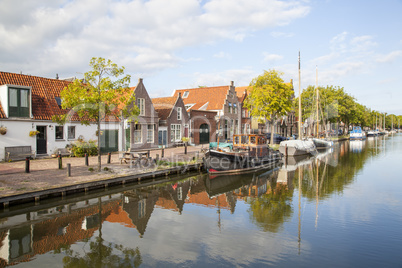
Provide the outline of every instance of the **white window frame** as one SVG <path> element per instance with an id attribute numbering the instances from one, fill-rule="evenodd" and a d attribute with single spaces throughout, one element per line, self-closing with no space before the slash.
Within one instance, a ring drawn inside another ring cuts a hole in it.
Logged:
<path id="1" fill-rule="evenodd" d="M 181 107 L 177 107 L 177 120 L 181 120 L 182 118 L 182 108 Z"/>
<path id="2" fill-rule="evenodd" d="M 139 115 L 142 116 L 146 115 L 145 114 L 145 99 L 143 98 L 138 98 L 138 107 L 140 111 Z"/>
<path id="3" fill-rule="evenodd" d="M 189 94 L 189 91 L 185 91 L 183 94 L 182 98 L 187 98 Z"/>
<path id="4" fill-rule="evenodd" d="M 142 129 L 141 124 L 135 124 L 134 127 L 134 143 L 137 144 L 141 144 L 142 142 Z"/>
<path id="5" fill-rule="evenodd" d="M 154 129 L 155 129 L 153 124 L 149 124 L 151 125 L 147 125 L 147 143 L 154 143 Z"/>
<path id="6" fill-rule="evenodd" d="M 68 126 L 67 131 L 67 136 L 68 140 L 75 140 L 76 138 L 76 126 Z M 74 129 L 73 134 L 75 134 L 70 136 L 70 134 L 72 134 L 71 130 L 73 129 L 73 131 Z"/>
<path id="7" fill-rule="evenodd" d="M 55 126 L 55 140 L 64 140 L 64 126 Z M 57 130 L 60 129 L 62 130 L 61 135 L 62 133 L 61 137 L 57 137 Z"/>
<path id="8" fill-rule="evenodd" d="M 171 124 L 170 131 L 170 138 L 171 142 L 173 142 L 180 141 L 182 137 L 181 134 L 181 125 L 179 124 Z"/>

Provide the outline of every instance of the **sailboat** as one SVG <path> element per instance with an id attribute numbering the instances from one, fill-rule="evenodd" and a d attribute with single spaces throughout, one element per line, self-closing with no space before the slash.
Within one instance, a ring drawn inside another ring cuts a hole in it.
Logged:
<path id="1" fill-rule="evenodd" d="M 285 157 L 290 156 L 307 155 L 305 154 L 315 155 L 317 152 L 316 147 L 313 141 L 311 140 L 302 140 L 301 137 L 301 122 L 302 118 L 301 109 L 301 90 L 300 67 L 300 51 L 299 53 L 298 61 L 299 84 L 299 108 L 298 131 L 298 135 L 299 139 L 297 140 L 288 140 L 280 142 L 279 148 L 279 152 L 283 154 Z"/>

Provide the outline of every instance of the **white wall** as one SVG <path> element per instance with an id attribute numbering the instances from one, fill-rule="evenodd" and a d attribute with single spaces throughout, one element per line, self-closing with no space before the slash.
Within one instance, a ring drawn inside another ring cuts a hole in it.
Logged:
<path id="1" fill-rule="evenodd" d="M 35 131 L 37 126 L 46 126 L 47 132 L 47 154 L 51 154 L 58 148 L 64 148 L 68 144 L 75 141 L 81 134 L 86 141 L 90 140 L 97 140 L 96 132 L 97 128 L 97 124 L 92 124 L 89 126 L 82 125 L 79 123 L 66 123 L 64 126 L 64 139 L 60 140 L 55 140 L 55 128 L 58 124 L 48 121 L 18 120 L 13 121 L 5 119 L 6 120 L 0 120 L 0 126 L 3 126 L 7 127 L 7 133 L 4 135 L 0 135 L 0 161 L 4 161 L 5 153 L 4 147 L 15 146 L 31 146 L 32 150 L 36 150 L 36 136 L 32 137 L 28 136 L 30 131 Z M 107 124 L 101 123 L 101 129 L 119 129 L 119 123 L 111 123 Z M 75 126 L 75 139 L 71 140 L 67 139 L 68 132 L 68 126 Z M 119 150 L 121 150 L 121 135 L 119 135 Z"/>

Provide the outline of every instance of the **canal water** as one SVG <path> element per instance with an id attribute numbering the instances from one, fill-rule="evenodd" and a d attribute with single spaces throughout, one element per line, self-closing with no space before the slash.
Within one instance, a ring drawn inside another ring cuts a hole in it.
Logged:
<path id="1" fill-rule="evenodd" d="M 0 267 L 11 265 L 19 267 L 224 267 L 402 267 L 402 181 L 401 176 L 402 134 L 385 137 L 370 138 L 365 141 L 347 141 L 338 143 L 333 150 L 320 152 L 315 158 L 289 159 L 274 169 L 244 176 L 210 177 L 204 174 L 195 174 L 185 177 L 175 177 L 96 192 L 43 202 L 39 204 L 14 207 L 0 213 Z"/>

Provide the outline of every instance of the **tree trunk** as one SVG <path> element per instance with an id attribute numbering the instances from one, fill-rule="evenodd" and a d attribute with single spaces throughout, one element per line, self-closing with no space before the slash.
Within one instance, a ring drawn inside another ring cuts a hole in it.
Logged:
<path id="1" fill-rule="evenodd" d="M 271 125 L 271 135 L 270 142 L 271 148 L 274 144 L 274 124 L 275 120 L 272 120 Z"/>
<path id="2" fill-rule="evenodd" d="M 98 172 L 102 171 L 101 170 L 101 144 L 100 140 L 101 142 L 101 137 L 100 122 L 100 118 L 98 118 L 97 126 L 98 136 L 98 149 L 97 147 L 98 155 Z"/>

